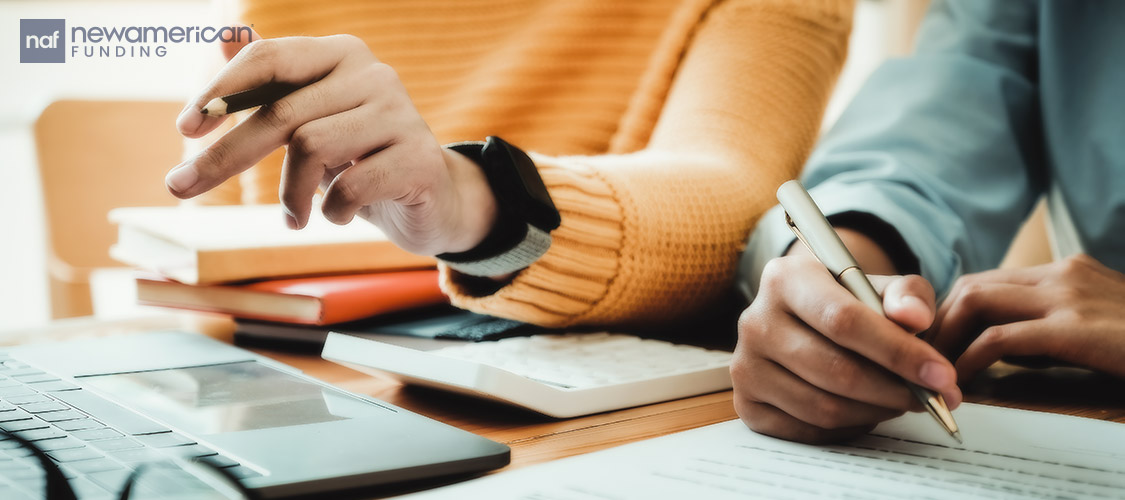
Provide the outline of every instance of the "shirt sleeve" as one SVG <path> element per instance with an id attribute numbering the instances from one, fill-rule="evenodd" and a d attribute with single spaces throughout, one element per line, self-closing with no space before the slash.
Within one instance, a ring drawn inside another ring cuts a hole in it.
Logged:
<path id="1" fill-rule="evenodd" d="M 960 274 L 995 267 L 1044 186 L 1038 98 L 1036 30 L 1037 4 L 1032 1 L 981 2 L 974 0 L 936 1 L 923 23 L 915 55 L 883 64 L 871 77 L 810 158 L 802 180 L 826 216 L 854 211 L 877 217 L 898 232 L 920 264 L 921 274 L 932 283 L 941 298 Z M 781 254 L 792 240 L 778 207 L 765 216 L 752 236 L 741 264 L 740 289 L 752 298 L 766 261 Z"/>
<path id="2" fill-rule="evenodd" d="M 654 109 L 652 132 L 632 153 L 582 157 L 532 156 L 562 217 L 562 225 L 552 233 L 552 246 L 544 256 L 497 290 L 443 268 L 443 285 L 455 305 L 476 311 L 550 326 L 664 324 L 697 314 L 730 290 L 740 252 L 753 225 L 770 204 L 775 187 L 796 174 L 815 141 L 823 110 L 845 56 L 854 3 L 849 0 L 735 0 L 716 3 L 697 25 L 684 52 L 669 51 L 675 58 L 664 77 L 672 82 L 666 100 L 631 104 Z"/>

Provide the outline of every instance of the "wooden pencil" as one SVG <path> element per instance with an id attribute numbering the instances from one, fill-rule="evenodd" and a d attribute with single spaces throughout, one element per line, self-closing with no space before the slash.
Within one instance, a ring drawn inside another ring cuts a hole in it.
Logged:
<path id="1" fill-rule="evenodd" d="M 203 115 L 220 116 L 267 104 L 272 103 L 286 96 L 302 86 L 283 82 L 271 82 L 264 85 L 225 96 L 212 99 L 200 110 Z"/>

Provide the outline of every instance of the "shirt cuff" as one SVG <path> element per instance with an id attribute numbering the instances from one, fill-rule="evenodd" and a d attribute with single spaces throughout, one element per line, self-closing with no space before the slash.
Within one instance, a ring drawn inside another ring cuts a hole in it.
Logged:
<path id="1" fill-rule="evenodd" d="M 809 191 L 816 203 L 834 225 L 858 230 L 865 233 L 892 254 L 892 259 L 902 272 L 920 274 L 932 284 L 939 297 L 944 297 L 961 267 L 960 261 L 954 252 L 942 251 L 944 243 L 912 214 L 911 209 L 880 187 L 872 185 L 830 183 L 816 186 Z M 796 238 L 785 222 L 783 208 L 778 204 L 765 214 L 752 234 L 741 257 L 736 287 L 748 301 L 752 302 L 757 293 L 764 267 L 772 259 L 784 255 Z M 878 223 L 866 223 L 859 227 L 853 222 L 864 219 L 875 219 Z"/>
<path id="2" fill-rule="evenodd" d="M 763 269 L 770 260 L 783 255 L 796 239 L 794 234 L 785 222 L 785 212 L 779 204 L 771 209 L 760 219 L 747 244 L 740 258 L 738 274 L 736 281 L 736 288 L 748 302 L 752 302 L 757 293 Z"/>

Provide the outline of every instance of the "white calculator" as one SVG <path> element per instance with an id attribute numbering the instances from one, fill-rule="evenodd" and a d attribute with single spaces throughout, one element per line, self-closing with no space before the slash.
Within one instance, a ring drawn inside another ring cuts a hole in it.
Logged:
<path id="1" fill-rule="evenodd" d="M 729 389 L 731 353 L 620 334 L 597 333 L 544 334 L 479 342 L 446 342 L 433 349 L 410 347 L 338 333 L 330 333 L 321 354 L 324 358 L 369 373 L 389 376 L 406 383 L 422 385 L 490 399 L 526 408 L 553 417 L 566 418 L 643 405 Z"/>

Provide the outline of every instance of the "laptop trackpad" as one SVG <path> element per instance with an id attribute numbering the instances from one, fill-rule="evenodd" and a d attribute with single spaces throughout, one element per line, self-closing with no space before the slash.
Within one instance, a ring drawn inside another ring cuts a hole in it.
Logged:
<path id="1" fill-rule="evenodd" d="M 196 436 L 319 423 L 366 417 L 389 413 L 386 408 L 254 361 L 225 364 L 81 377 L 82 383 L 120 402 L 162 422 Z"/>
<path id="2" fill-rule="evenodd" d="M 244 479 L 245 484 L 267 497 L 313 493 L 495 468 L 508 463 L 508 447 L 397 408 L 337 389 L 256 355 L 196 334 L 160 332 L 149 334 L 22 346 L 10 351 L 12 356 L 36 367 L 71 377 L 87 389 L 56 393 L 56 397 L 126 432 L 140 434 L 163 431 L 164 426 L 140 417 L 140 413 L 172 427 L 262 475 Z"/>
<path id="3" fill-rule="evenodd" d="M 258 358 L 252 353 L 222 343 L 203 335 L 171 331 L 162 331 L 139 334 L 89 338 L 65 342 L 32 344 L 16 347 L 11 352 L 13 357 L 59 375 L 76 377 L 92 375 L 185 367 L 253 360 Z"/>

